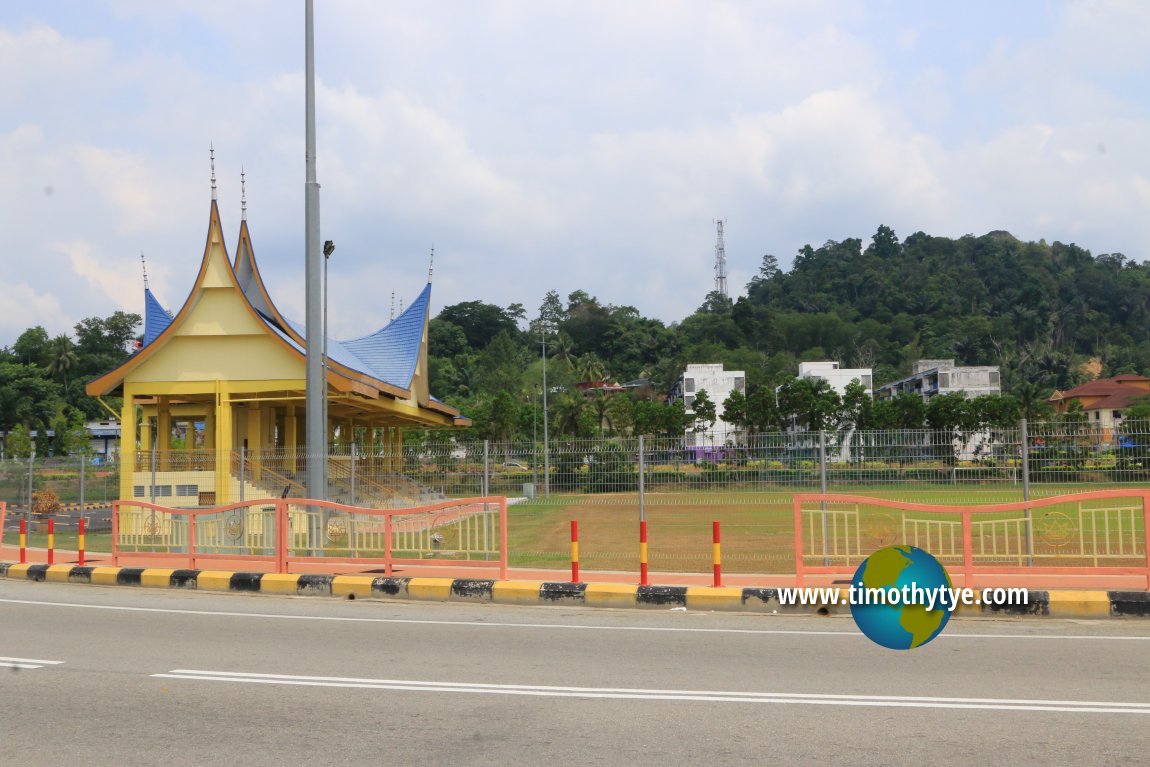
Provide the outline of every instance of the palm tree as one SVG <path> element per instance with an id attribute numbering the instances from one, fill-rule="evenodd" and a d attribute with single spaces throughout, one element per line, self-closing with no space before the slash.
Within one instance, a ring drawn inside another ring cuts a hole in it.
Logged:
<path id="1" fill-rule="evenodd" d="M 575 358 L 573 341 L 569 335 L 563 332 L 559 332 L 552 344 L 552 356 L 556 359 L 566 364 L 568 369 L 572 368 Z"/>
<path id="2" fill-rule="evenodd" d="M 578 436 L 580 419 L 586 402 L 581 393 L 565 391 L 559 397 L 554 408 L 557 429 L 562 434 L 568 434 L 572 436 Z"/>
<path id="3" fill-rule="evenodd" d="M 588 403 L 595 415 L 600 437 L 604 436 L 604 422 L 606 421 L 608 425 L 614 428 L 610 422 L 609 413 L 611 399 L 601 391 L 597 391 L 589 398 Z"/>
<path id="4" fill-rule="evenodd" d="M 51 376 L 62 376 L 65 390 L 67 390 L 67 371 L 76 365 L 77 359 L 72 342 L 65 334 L 61 334 L 51 341 L 48 352 L 49 361 L 47 370 Z"/>
<path id="5" fill-rule="evenodd" d="M 584 382 L 596 382 L 605 380 L 607 376 L 606 367 L 602 360 L 593 352 L 588 352 L 577 359 L 576 369 L 580 380 Z"/>

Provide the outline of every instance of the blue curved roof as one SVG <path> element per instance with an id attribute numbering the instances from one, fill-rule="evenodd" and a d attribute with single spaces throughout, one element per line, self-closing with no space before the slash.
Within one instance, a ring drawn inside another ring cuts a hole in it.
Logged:
<path id="1" fill-rule="evenodd" d="M 387 325 L 371 335 L 343 342 L 342 346 L 370 366 L 370 370 L 383 380 L 405 388 L 409 388 L 417 366 L 430 298 L 431 287 L 430 282 L 407 309 Z"/>
<path id="2" fill-rule="evenodd" d="M 419 361 L 424 328 L 430 303 L 430 282 L 413 303 L 397 318 L 373 334 L 350 341 L 341 341 L 328 337 L 325 345 L 327 357 L 334 363 L 402 389 L 410 389 L 415 370 Z M 264 322 L 302 352 L 307 337 L 306 328 L 284 316 L 273 305 L 259 273 L 245 220 L 241 225 L 241 237 L 233 270 L 242 294 Z"/>
<path id="3" fill-rule="evenodd" d="M 148 345 L 167 329 L 171 325 L 172 319 L 168 312 L 161 305 L 147 286 L 145 291 L 145 325 L 143 342 L 144 346 Z"/>
<path id="4" fill-rule="evenodd" d="M 431 284 L 428 284 L 413 303 L 398 317 L 375 333 L 349 341 L 340 341 L 328 337 L 327 342 L 327 356 L 333 362 L 403 389 L 410 388 L 419 358 L 425 319 L 429 304 Z M 289 328 L 281 329 L 275 319 L 257 310 L 268 326 L 301 352 L 305 351 L 303 346 L 284 331 L 290 329 L 298 338 L 306 338 L 306 328 L 285 318 Z"/>

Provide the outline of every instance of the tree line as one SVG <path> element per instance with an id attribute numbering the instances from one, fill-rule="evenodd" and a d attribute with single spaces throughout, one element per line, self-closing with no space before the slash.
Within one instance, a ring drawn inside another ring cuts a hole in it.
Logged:
<path id="1" fill-rule="evenodd" d="M 1116 253 L 1095 256 L 1075 244 L 1020 241 L 1005 231 L 958 238 L 934 237 L 918 231 L 901 241 L 892 229 L 880 225 L 868 244 L 856 238 L 800 248 L 788 272 L 772 254 L 763 255 L 758 272 L 737 298 L 708 292 L 696 312 L 670 325 L 641 315 L 635 307 L 605 305 L 582 289 L 563 298 L 551 290 L 530 317 L 522 304 L 501 307 L 476 300 L 445 307 L 431 322 L 430 366 L 432 391 L 474 419 L 473 438 L 528 438 L 540 428 L 544 352 L 546 357 L 549 429 L 570 436 L 673 434 L 706 426 L 708 413 L 692 421 L 679 404 L 649 396 L 672 392 L 687 363 L 717 363 L 746 373 L 746 394 L 711 402 L 727 420 L 752 433 L 787 429 L 892 429 L 1015 426 L 1023 416 L 1035 422 L 1054 418 L 1047 397 L 1097 376 L 1150 372 L 1150 268 Z M 928 404 L 915 396 L 877 402 L 853 389 L 840 396 L 822 382 L 796 379 L 799 361 L 832 359 L 848 367 L 873 368 L 875 386 L 908 376 L 915 360 L 953 357 L 958 365 L 997 365 L 1002 369 L 1003 395 L 992 398 L 936 397 Z M 577 382 L 624 382 L 648 380 L 647 396 L 621 396 L 576 389 Z"/>
<path id="2" fill-rule="evenodd" d="M 140 315 L 118 311 L 105 318 L 91 317 L 75 323 L 73 336 L 63 333 L 52 338 L 41 325 L 26 330 L 9 346 L 0 348 L 0 430 L 6 434 L 7 455 L 26 456 L 34 449 L 37 455 L 62 455 L 83 451 L 89 446 L 84 424 L 88 420 L 107 419 L 111 414 L 96 400 L 84 392 L 87 381 L 119 366 L 130 354 L 138 338 L 136 330 L 142 321 Z M 122 403 L 117 397 L 104 400 L 117 413 Z"/>
<path id="3" fill-rule="evenodd" d="M 446 306 L 429 323 L 429 373 L 432 392 L 473 419 L 474 428 L 460 434 L 464 439 L 526 439 L 542 434 L 545 396 L 548 430 L 563 436 L 672 435 L 703 428 L 720 415 L 751 433 L 786 429 L 908 429 L 960 424 L 1015 425 L 1022 416 L 1035 422 L 1052 417 L 1045 400 L 1056 389 L 1066 389 L 1095 376 L 1150 372 L 1150 267 L 1115 253 L 1096 256 L 1074 244 L 1020 241 L 1004 231 L 950 239 L 917 232 L 901 241 L 890 227 L 880 226 L 867 244 L 856 238 L 800 248 L 788 272 L 772 254 L 762 255 L 759 270 L 736 298 L 708 292 L 695 312 L 671 324 L 642 315 L 635 307 L 605 304 L 581 289 L 563 298 L 552 289 L 531 313 L 519 302 L 503 308 L 477 299 Z M 0 430 L 47 430 L 109 415 L 102 405 L 84 394 L 84 382 L 118 366 L 131 352 L 141 316 L 119 312 L 78 322 L 72 335 L 51 336 L 41 327 L 30 328 L 0 353 Z M 928 405 L 913 396 L 876 403 L 853 387 L 840 396 L 822 382 L 795 379 L 799 361 L 833 359 L 848 367 L 873 368 L 875 386 L 909 375 L 912 362 L 924 358 L 954 358 L 959 365 L 999 365 L 1004 395 L 990 398 L 935 397 Z M 711 393 L 688 414 L 680 400 L 667 401 L 688 363 L 717 363 L 746 373 L 746 395 Z M 604 383 L 635 383 L 624 395 L 608 393 Z"/>

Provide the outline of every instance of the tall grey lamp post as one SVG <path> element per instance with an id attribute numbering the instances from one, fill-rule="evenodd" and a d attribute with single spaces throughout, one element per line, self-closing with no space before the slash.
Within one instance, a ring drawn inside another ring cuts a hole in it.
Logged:
<path id="1" fill-rule="evenodd" d="M 323 397 L 326 387 L 321 356 L 326 336 L 326 329 L 323 324 L 324 307 L 321 286 L 321 242 L 319 212 L 319 185 L 316 180 L 315 87 L 314 68 L 313 0 L 305 0 L 305 124 L 306 144 L 305 167 L 305 266 L 306 326 L 306 391 L 305 395 L 306 425 L 305 431 L 308 454 L 306 478 L 308 498 L 325 500 L 327 493 L 326 428 Z"/>
<path id="2" fill-rule="evenodd" d="M 549 432 L 547 398 L 546 333 L 546 324 L 541 324 L 542 357 L 543 389 L 543 422 L 544 444 L 544 475 L 545 497 L 550 498 L 550 471 L 549 448 Z"/>

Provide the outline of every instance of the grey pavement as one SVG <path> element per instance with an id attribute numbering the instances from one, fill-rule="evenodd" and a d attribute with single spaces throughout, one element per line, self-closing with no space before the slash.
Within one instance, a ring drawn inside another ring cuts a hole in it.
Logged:
<path id="1" fill-rule="evenodd" d="M 1144 764 L 1150 743 L 1150 625 L 1133 621 L 953 620 L 942 636 L 920 650 L 887 651 L 859 635 L 850 619 L 694 612 L 323 600 L 0 581 L 0 661 L 38 668 L 0 668 L 0 764 L 15 765 L 556 764 L 684 765 L 803 764 Z"/>

